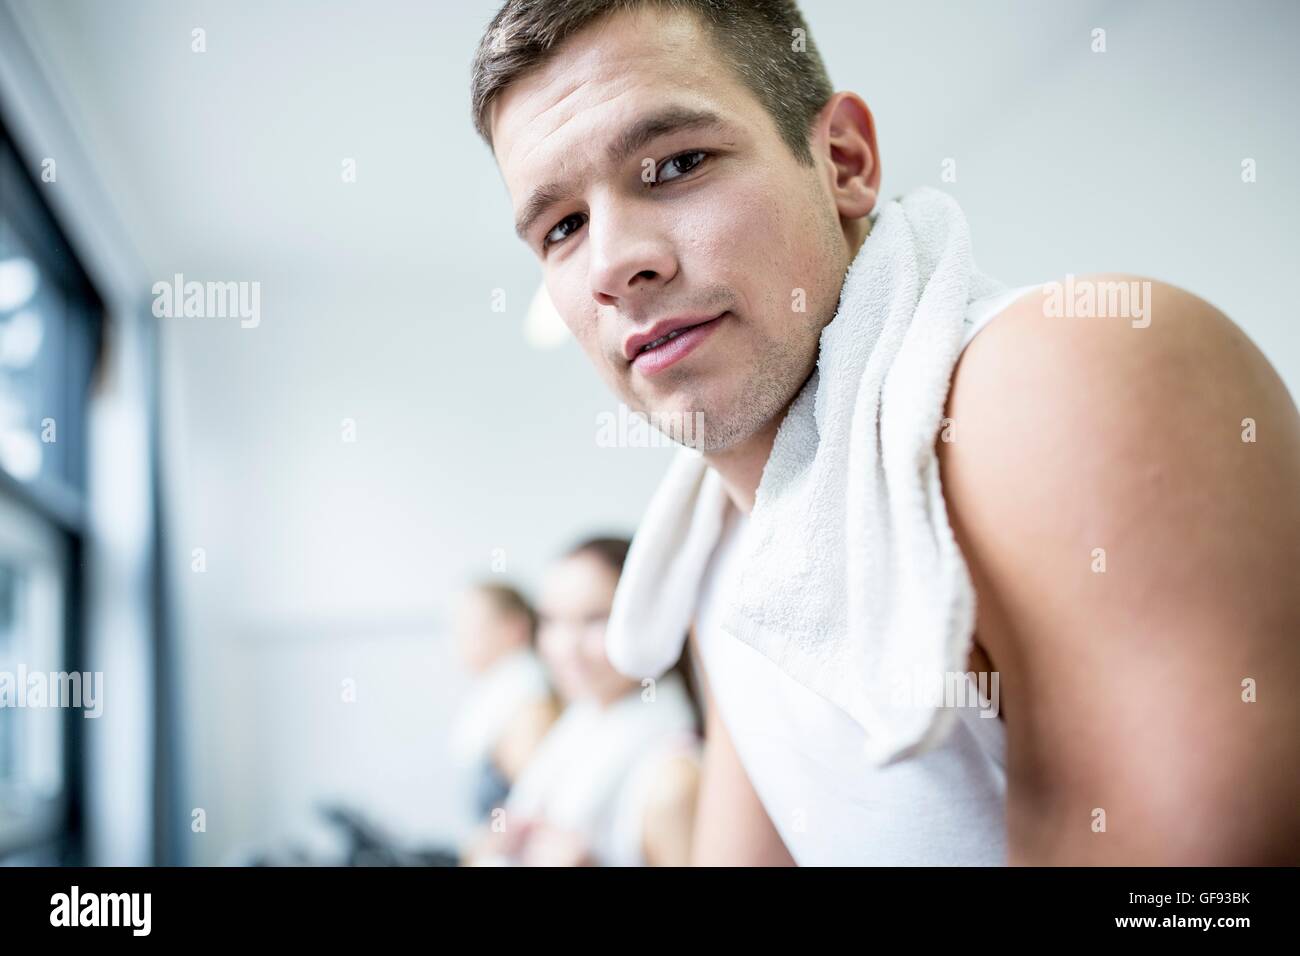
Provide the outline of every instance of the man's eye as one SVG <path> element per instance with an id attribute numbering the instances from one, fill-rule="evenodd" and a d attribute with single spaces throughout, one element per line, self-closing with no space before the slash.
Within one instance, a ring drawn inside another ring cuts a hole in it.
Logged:
<path id="1" fill-rule="evenodd" d="M 584 220 L 583 214 L 575 213 L 564 218 L 549 232 L 543 238 L 543 249 L 562 241 L 579 228 Z"/>
<path id="2" fill-rule="evenodd" d="M 677 155 L 666 160 L 656 169 L 656 179 L 648 185 L 653 185 L 683 177 L 691 172 L 709 157 L 708 151 L 694 150 Z M 575 213 L 566 217 L 559 222 L 542 239 L 542 249 L 544 250 L 565 240 L 585 222 L 585 214 Z"/>
<path id="3" fill-rule="evenodd" d="M 670 181 L 685 175 L 701 164 L 708 155 L 705 151 L 696 150 L 677 155 L 663 162 L 656 171 L 656 182 L 663 182 Z"/>

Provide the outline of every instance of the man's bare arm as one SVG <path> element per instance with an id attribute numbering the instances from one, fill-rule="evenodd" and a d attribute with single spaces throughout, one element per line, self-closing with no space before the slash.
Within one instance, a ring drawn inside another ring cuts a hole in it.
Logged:
<path id="1" fill-rule="evenodd" d="M 950 517 L 978 591 L 978 637 L 1001 676 L 1002 707 L 1008 727 L 1008 833 L 1012 863 L 1217 864 L 1300 864 L 1300 516 L 1300 417 L 1282 382 L 1253 344 L 1217 310 L 1182 290 L 1152 282 L 1149 326 L 1142 328 L 1123 317 L 1051 317 L 1036 293 L 1023 298 L 995 320 L 966 350 L 956 372 L 948 408 L 954 440 L 938 445 Z"/>

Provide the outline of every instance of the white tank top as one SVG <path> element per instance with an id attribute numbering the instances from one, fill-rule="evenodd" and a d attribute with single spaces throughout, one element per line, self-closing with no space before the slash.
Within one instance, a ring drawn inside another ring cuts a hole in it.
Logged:
<path id="1" fill-rule="evenodd" d="M 703 667 L 717 706 L 753 787 L 798 865 L 1001 865 L 1006 863 L 1005 806 L 1005 729 L 1000 718 L 981 717 L 978 708 L 957 707 L 960 718 L 943 743 L 925 754 L 885 768 L 875 768 L 863 759 L 863 730 L 847 713 L 787 675 L 767 657 L 721 629 L 720 622 L 735 575 L 739 541 L 748 528 L 747 517 L 731 506 L 719 542 L 702 581 L 695 626 Z M 1034 286 L 1026 286 L 972 302 L 968 308 L 963 349 L 989 320 Z"/>
<path id="2" fill-rule="evenodd" d="M 635 866 L 645 864 L 642 853 L 647 795 L 662 760 L 678 754 L 697 759 L 695 718 L 685 684 L 678 675 L 670 673 L 658 680 L 653 696 L 638 686 L 605 707 L 592 700 L 571 701 L 543 739 L 512 788 L 505 805 L 506 824 L 512 819 L 539 819 L 580 834 L 593 858 L 602 866 Z"/>

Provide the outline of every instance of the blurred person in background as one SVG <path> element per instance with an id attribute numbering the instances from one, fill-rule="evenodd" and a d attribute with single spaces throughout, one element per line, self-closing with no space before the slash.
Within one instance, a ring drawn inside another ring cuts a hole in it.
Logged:
<path id="1" fill-rule="evenodd" d="M 468 695 L 452 731 L 452 752 L 470 782 L 475 820 L 483 820 L 503 804 L 509 789 L 560 713 L 560 706 L 550 687 L 546 671 L 535 650 L 538 615 L 519 590 L 499 582 L 479 582 L 462 594 L 455 613 L 454 632 L 460 659 L 474 676 Z"/>
<path id="2" fill-rule="evenodd" d="M 539 650 L 566 707 L 511 791 L 498 825 L 490 828 L 467 861 L 479 865 L 687 865 L 689 858 L 699 778 L 699 708 L 686 659 L 658 681 L 637 682 L 616 672 L 605 655 L 605 625 L 630 541 L 618 538 L 592 538 L 571 549 L 547 572 L 539 604 Z"/>

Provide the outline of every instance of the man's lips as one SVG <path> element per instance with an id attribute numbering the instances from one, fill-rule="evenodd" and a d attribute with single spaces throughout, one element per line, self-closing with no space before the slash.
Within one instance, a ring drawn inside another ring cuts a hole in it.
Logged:
<path id="1" fill-rule="evenodd" d="M 630 338 L 624 350 L 630 354 L 631 366 L 646 377 L 655 374 L 683 359 L 713 333 L 728 313 L 724 312 L 716 317 L 692 321 L 670 320 L 656 326 L 647 333 Z"/>
<path id="2" fill-rule="evenodd" d="M 646 330 L 628 336 L 623 345 L 624 357 L 630 362 L 634 361 L 643 348 L 674 332 L 678 332 L 692 326 L 704 324 L 717 318 L 721 315 L 698 314 L 693 316 L 685 315 L 660 320 Z"/>

